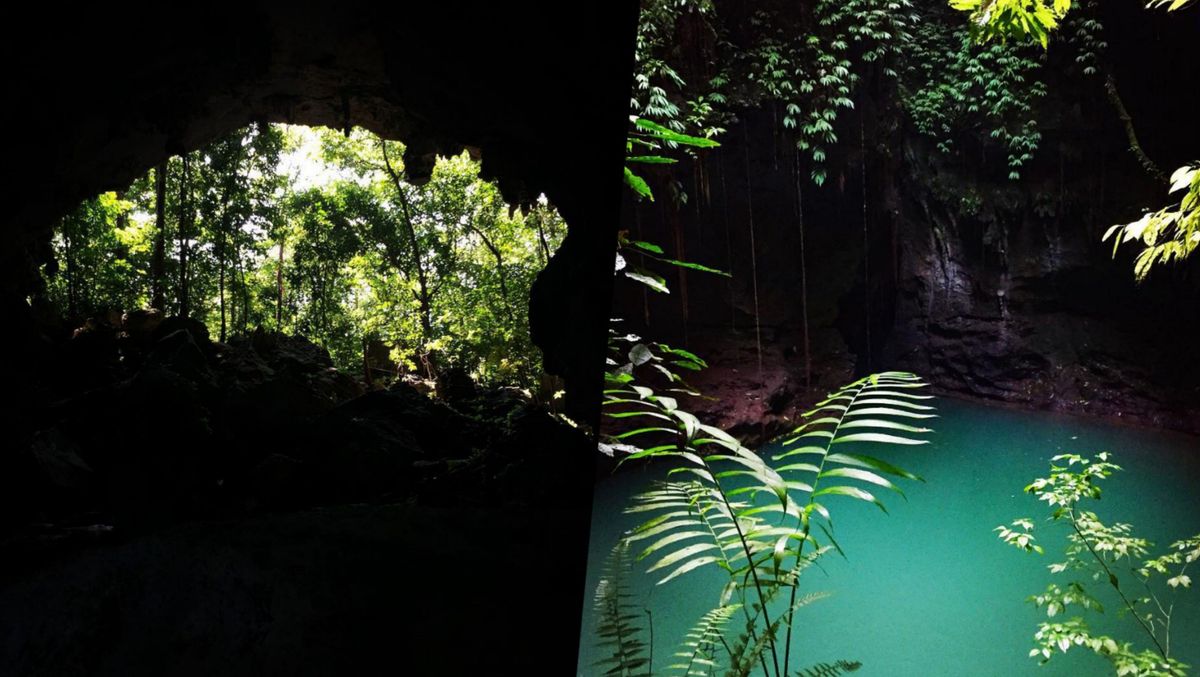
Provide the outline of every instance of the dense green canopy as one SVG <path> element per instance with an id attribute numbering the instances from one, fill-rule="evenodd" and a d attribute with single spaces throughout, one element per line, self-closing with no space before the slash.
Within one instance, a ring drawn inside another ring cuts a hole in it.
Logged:
<path id="1" fill-rule="evenodd" d="M 431 377 L 440 366 L 457 366 L 486 382 L 530 385 L 540 373 L 540 361 L 528 337 L 527 298 L 533 279 L 566 233 L 564 223 L 545 201 L 519 211 L 505 203 L 495 185 L 479 178 L 479 163 L 467 154 L 438 158 L 431 180 L 420 187 L 406 180 L 402 145 L 358 129 L 346 133 L 278 125 L 251 125 L 161 165 L 123 191 L 90 198 L 62 220 L 54 240 L 54 260 L 44 268 L 45 300 L 70 321 L 151 306 L 160 287 L 162 311 L 200 319 L 219 340 L 257 328 L 305 334 L 328 349 L 340 367 L 361 370 L 367 352 L 390 369 Z M 161 257 L 156 265 L 156 239 L 161 235 Z"/>

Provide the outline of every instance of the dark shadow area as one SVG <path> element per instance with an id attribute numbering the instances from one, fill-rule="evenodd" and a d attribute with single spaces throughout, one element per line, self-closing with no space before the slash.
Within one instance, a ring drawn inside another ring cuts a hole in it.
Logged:
<path id="1" fill-rule="evenodd" d="M 403 161 L 409 181 L 428 181 L 436 158 L 471 149 L 510 204 L 528 204 L 544 193 L 568 223 L 567 237 L 531 287 L 530 331 L 547 371 L 565 380 L 566 411 L 586 425 L 598 419 L 636 6 L 633 2 L 590 8 L 527 5 L 429 8 L 361 3 L 297 7 L 272 2 L 196 8 L 184 16 L 96 7 L 67 12 L 35 7 L 27 31 L 4 44 L 4 60 L 14 102 L 4 115 L 23 169 L 8 182 L 14 200 L 0 232 L 0 295 L 13 348 L 5 418 L 3 556 L 0 590 L 0 672 L 7 674 L 371 674 L 380 669 L 416 674 L 523 674 L 568 672 L 575 663 L 595 445 L 586 434 L 509 393 L 450 384 L 438 402 L 403 384 L 364 393 L 360 383 L 332 369 L 328 353 L 301 338 L 261 330 L 215 342 L 201 323 L 175 317 L 101 319 L 70 340 L 48 335 L 32 309 L 56 221 L 87 197 L 124 187 L 151 168 L 250 123 L 283 122 L 346 129 L 357 126 L 405 144 Z"/>

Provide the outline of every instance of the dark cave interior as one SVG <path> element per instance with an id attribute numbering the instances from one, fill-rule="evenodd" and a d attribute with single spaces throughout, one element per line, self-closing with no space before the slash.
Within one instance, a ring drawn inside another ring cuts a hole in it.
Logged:
<path id="1" fill-rule="evenodd" d="M 410 175 L 428 177 L 434 156 L 474 148 L 510 203 L 548 195 L 569 223 L 569 236 L 534 287 L 531 328 L 549 369 L 565 378 L 569 410 L 580 420 L 595 420 L 602 372 L 621 158 L 636 2 L 584 8 L 563 6 L 411 7 L 403 4 L 266 2 L 153 12 L 97 6 L 64 13 L 47 5 L 34 8 L 3 48 L 13 105 L 4 114 L 26 171 L 9 186 L 23 197 L 5 219 L 1 291 L 17 365 L 10 374 L 9 440 L 27 440 L 50 420 L 65 421 L 92 456 L 108 459 L 98 500 L 123 516 L 124 535 L 85 522 L 5 529 L 5 590 L 0 661 L 20 674 L 368 674 L 383 665 L 417 674 L 526 673 L 535 665 L 574 664 L 592 472 L 591 450 L 583 436 L 518 402 L 482 396 L 453 409 L 382 392 L 331 414 L 331 407 L 355 392 L 323 377 L 327 361 L 305 344 L 264 336 L 237 354 L 217 355 L 202 326 L 159 327 L 145 362 L 65 405 L 55 399 L 78 364 L 43 337 L 27 302 L 46 257 L 50 224 L 83 198 L 121 185 L 161 161 L 253 121 L 364 128 L 404 143 Z M 215 479 L 205 440 L 237 428 L 238 409 L 268 417 L 279 453 L 241 473 L 239 499 L 210 501 L 187 477 Z M 344 483 L 316 471 L 296 485 L 290 458 L 303 455 L 319 468 L 316 426 L 339 426 L 361 442 L 357 470 L 342 465 Z M 37 455 L 4 462 L 6 509 L 55 521 L 45 485 L 26 481 L 47 471 Z M 155 412 L 133 429 L 119 429 L 101 413 L 109 407 Z M 563 554 L 550 566 L 530 568 L 524 557 L 537 543 L 551 543 Z M 453 476 L 424 499 L 412 466 L 426 467 L 425 478 Z M 321 498 L 278 490 L 318 479 L 328 489 Z M 402 468 L 378 456 L 386 445 L 410 450 Z M 51 473 L 70 486 L 72 468 L 50 460 Z M 568 137 L 582 162 L 560 158 L 557 150 Z M 538 616 L 535 647 L 528 628 L 513 618 Z M 165 527 L 185 515 L 201 520 L 186 527 Z M 226 400 L 231 388 L 246 398 L 240 405 Z M 562 593 L 528 596 L 532 586 Z M 501 431 L 478 421 L 507 420 Z M 120 73 L 120 89 L 105 83 Z"/>

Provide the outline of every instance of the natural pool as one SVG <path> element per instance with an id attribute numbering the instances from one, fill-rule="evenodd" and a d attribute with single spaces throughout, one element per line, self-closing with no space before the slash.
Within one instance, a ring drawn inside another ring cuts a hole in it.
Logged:
<path id="1" fill-rule="evenodd" d="M 1077 647 L 1042 666 L 1028 656 L 1036 626 L 1046 616 L 1024 600 L 1053 581 L 1065 586 L 1067 574 L 1050 575 L 1046 565 L 1060 560 L 1065 527 L 1047 523 L 1045 506 L 1021 491 L 1033 478 L 1046 476 L 1051 456 L 1068 451 L 1088 456 L 1106 450 L 1124 470 L 1103 481 L 1104 499 L 1090 506 L 1105 522 L 1131 522 L 1135 534 L 1151 540 L 1157 556 L 1173 541 L 1200 533 L 1200 438 L 1112 424 L 1082 418 L 1000 409 L 940 398 L 930 445 L 888 448 L 878 454 L 925 478 L 925 483 L 904 482 L 907 499 L 884 495 L 890 514 L 851 499 L 829 501 L 846 559 L 830 553 L 801 578 L 804 591 L 832 591 L 833 596 L 797 611 L 798 637 L 792 645 L 803 659 L 793 667 L 846 658 L 864 663 L 856 675 L 889 677 L 986 676 L 1038 675 L 1079 677 L 1112 674 L 1108 662 Z M 647 562 L 635 563 L 631 586 L 638 602 L 652 610 L 654 674 L 670 674 L 664 668 L 687 630 L 712 606 L 727 577 L 715 568 L 703 568 L 657 587 L 655 575 L 643 575 Z M 665 475 L 666 466 L 619 474 L 601 481 L 596 487 L 578 674 L 599 674 L 592 598 L 604 559 L 621 534 L 645 517 L 622 513 L 630 497 Z M 1192 665 L 1192 674 L 1200 674 L 1200 585 L 1178 594 L 1172 629 L 1172 656 Z M 1046 555 L 1025 554 L 1000 542 L 992 528 L 1019 517 L 1032 517 Z M 1094 587 L 1105 607 L 1104 615 L 1085 614 L 1094 631 L 1122 628 L 1116 636 L 1146 645 L 1129 618 L 1119 618 L 1111 590 Z"/>

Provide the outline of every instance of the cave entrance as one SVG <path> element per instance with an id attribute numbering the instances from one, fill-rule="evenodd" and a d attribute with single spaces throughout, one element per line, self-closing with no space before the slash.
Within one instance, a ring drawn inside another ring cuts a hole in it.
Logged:
<path id="1" fill-rule="evenodd" d="M 190 319 L 198 331 L 222 345 L 278 332 L 305 337 L 330 354 L 330 363 L 369 390 L 403 380 L 429 391 L 469 388 L 474 384 L 511 387 L 553 405 L 562 385 L 542 372 L 539 350 L 529 341 L 528 300 L 535 276 L 544 268 L 566 235 L 565 223 L 543 194 L 521 204 L 507 203 L 496 184 L 481 178 L 477 151 L 435 156 L 427 180 L 417 183 L 405 165 L 405 146 L 360 128 L 336 130 L 279 124 L 255 124 L 227 133 L 194 151 L 167 159 L 123 189 L 88 198 L 59 221 L 52 242 L 53 255 L 41 268 L 41 284 L 30 300 L 51 337 L 97 342 L 105 332 L 123 340 L 125 361 L 139 361 L 147 337 L 169 318 L 168 328 Z M 69 364 L 74 373 L 90 373 L 95 365 Z"/>
<path id="2" fill-rule="evenodd" d="M 39 281 L 28 300 L 48 355 L 37 393 L 47 404 L 21 428 L 22 452 L 5 460 L 13 505 L 4 520 L 19 529 L 30 520 L 68 528 L 112 527 L 141 532 L 177 522 L 362 501 L 385 502 L 481 492 L 509 500 L 489 479 L 516 470 L 519 484 L 534 483 L 556 463 L 549 455 L 575 448 L 569 463 L 584 466 L 590 458 L 584 436 L 560 421 L 564 382 L 544 371 L 540 352 L 530 339 L 529 302 L 535 283 L 566 239 L 566 224 L 544 194 L 520 203 L 507 202 L 498 185 L 482 177 L 477 149 L 432 157 L 424 180 L 414 177 L 407 146 L 362 129 L 252 123 L 160 163 L 122 188 L 86 199 L 57 222 Z M 95 433 L 114 424 L 127 430 L 118 436 Z M 574 482 L 555 485 L 582 487 L 589 474 L 579 471 Z M 559 505 L 579 500 L 568 492 Z"/>

